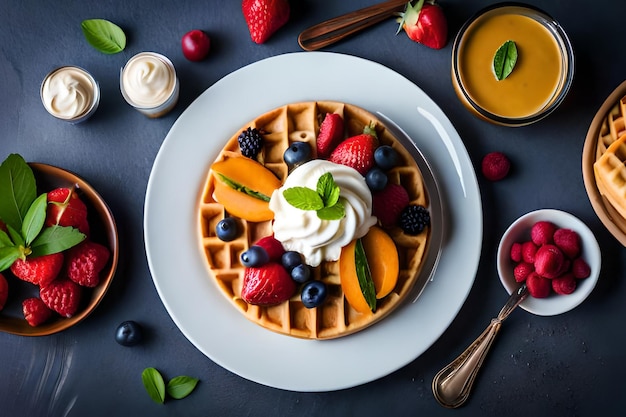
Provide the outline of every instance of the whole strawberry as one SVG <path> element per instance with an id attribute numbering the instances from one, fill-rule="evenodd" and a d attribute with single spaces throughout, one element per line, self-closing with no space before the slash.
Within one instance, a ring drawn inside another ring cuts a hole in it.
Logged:
<path id="1" fill-rule="evenodd" d="M 405 188 L 398 184 L 390 183 L 382 190 L 372 195 L 373 202 L 372 207 L 372 214 L 377 217 L 378 220 L 382 227 L 386 228 L 395 226 L 398 224 L 398 220 L 404 208 L 408 206 L 409 202 L 409 196 Z"/>
<path id="2" fill-rule="evenodd" d="M 250 33 L 251 38 L 256 44 L 261 44 L 268 40 L 279 28 L 286 24 L 289 19 L 290 11 L 290 7 L 287 0 L 243 0 L 242 5 L 242 11 Z"/>
<path id="3" fill-rule="evenodd" d="M 31 297 L 33 298 L 28 298 L 23 301 L 22 304 L 23 313 L 24 317 L 30 326 L 36 327 L 45 322 L 52 316 L 53 312 L 51 309 L 49 309 L 41 299 L 36 297 Z"/>
<path id="4" fill-rule="evenodd" d="M 36 285 L 43 286 L 47 285 L 57 278 L 64 262 L 64 254 L 60 252 L 58 253 L 31 258 L 21 259 L 17 259 L 10 267 L 11 272 L 18 278 L 22 280 Z"/>
<path id="5" fill-rule="evenodd" d="M 242 299 L 249 304 L 256 305 L 266 306 L 278 304 L 288 300 L 296 292 L 296 284 L 282 264 L 275 262 L 269 262 L 259 267 L 250 267 L 245 269 L 241 295 Z"/>
<path id="6" fill-rule="evenodd" d="M 64 317 L 69 318 L 73 316 L 79 308 L 82 295 L 82 288 L 77 284 L 67 278 L 60 278 L 45 286 L 40 288 L 40 297 L 41 299 L 47 307 Z"/>
<path id="7" fill-rule="evenodd" d="M 85 241 L 67 251 L 66 262 L 67 276 L 76 283 L 82 286 L 89 287 L 96 287 L 100 281 L 100 273 L 109 260 L 110 254 L 108 248 L 98 243 L 90 241 Z"/>
<path id="8" fill-rule="evenodd" d="M 333 113 L 327 113 L 323 121 L 322 121 L 316 142 L 317 152 L 318 158 L 327 159 L 333 150 L 343 139 L 344 127 L 343 119 L 339 114 Z"/>
<path id="9" fill-rule="evenodd" d="M 77 194 L 74 188 L 57 188 L 47 193 L 48 206 L 46 216 L 46 226 L 51 226 L 55 225 L 75 227 L 85 234 L 89 233 L 89 226 L 87 218 L 87 207 Z"/>
<path id="10" fill-rule="evenodd" d="M 0 275 L 0 312 L 4 307 L 8 298 L 9 290 L 8 282 L 1 272 Z"/>
<path id="11" fill-rule="evenodd" d="M 435 4 L 434 0 L 425 1 L 420 0 L 413 6 L 412 1 L 408 1 L 405 11 L 401 13 L 398 20 L 400 24 L 396 33 L 404 29 L 410 39 L 433 49 L 441 49 L 447 44 L 447 22 L 444 14 L 441 8 Z"/>
<path id="12" fill-rule="evenodd" d="M 363 177 L 375 164 L 374 154 L 378 144 L 378 140 L 373 125 L 365 126 L 364 133 L 347 138 L 343 141 L 333 150 L 328 159 L 331 162 L 351 167 L 358 171 Z"/>

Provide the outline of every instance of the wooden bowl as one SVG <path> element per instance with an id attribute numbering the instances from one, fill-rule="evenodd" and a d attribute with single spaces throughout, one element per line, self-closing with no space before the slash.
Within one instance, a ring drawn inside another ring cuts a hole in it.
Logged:
<path id="1" fill-rule="evenodd" d="M 626 80 L 609 95 L 596 114 L 592 121 L 585 139 L 582 156 L 582 170 L 584 183 L 588 197 L 595 212 L 603 224 L 614 237 L 624 246 L 626 246 L 626 220 L 617 211 L 606 198 L 602 196 L 597 186 L 593 166 L 596 160 L 596 151 L 599 134 L 604 120 L 607 116 L 612 107 L 618 103 L 620 99 L 626 95 Z"/>
<path id="2" fill-rule="evenodd" d="M 57 333 L 75 325 L 83 320 L 96 308 L 103 298 L 111 283 L 117 267 L 119 254 L 117 227 L 113 216 L 108 206 L 99 194 L 85 181 L 73 173 L 58 167 L 40 163 L 29 163 L 37 182 L 38 193 L 47 192 L 59 187 L 76 187 L 76 191 L 88 208 L 88 219 L 90 226 L 90 240 L 108 246 L 110 253 L 110 258 L 105 268 L 101 271 L 99 284 L 93 288 L 83 288 L 83 294 L 81 306 L 75 315 L 70 318 L 62 317 L 55 313 L 52 318 L 45 323 L 35 327 L 30 326 L 24 318 L 22 311 L 22 301 L 29 297 L 39 296 L 39 287 L 13 277 L 9 270 L 2 272 L 9 282 L 9 295 L 6 306 L 0 313 L 0 331 L 23 336 L 43 336 Z"/>

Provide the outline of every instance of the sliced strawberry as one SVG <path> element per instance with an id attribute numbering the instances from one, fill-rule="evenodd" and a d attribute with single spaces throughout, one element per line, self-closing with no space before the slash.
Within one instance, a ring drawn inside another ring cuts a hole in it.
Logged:
<path id="1" fill-rule="evenodd" d="M 60 278 L 45 286 L 40 288 L 40 297 L 47 307 L 64 317 L 70 318 L 76 313 L 80 305 L 82 294 L 82 288 L 77 284 L 67 278 Z"/>
<path id="2" fill-rule="evenodd" d="M 409 1 L 405 10 L 400 16 L 398 20 L 400 24 L 396 33 L 404 29 L 410 39 L 433 49 L 441 49 L 446 45 L 448 32 L 447 23 L 445 16 L 442 9 L 436 5 L 434 0 L 425 1 L 420 0 L 413 6 L 411 1 Z"/>
<path id="3" fill-rule="evenodd" d="M 269 235 L 260 239 L 260 240 L 255 243 L 255 245 L 260 246 L 264 248 L 268 254 L 270 261 L 280 261 L 282 256 L 285 252 L 281 242 L 275 239 L 273 235 Z"/>
<path id="4" fill-rule="evenodd" d="M 378 143 L 375 131 L 373 126 L 366 126 L 363 133 L 346 139 L 340 143 L 331 153 L 328 159 L 329 161 L 351 167 L 358 171 L 363 177 L 375 164 L 374 154 Z"/>
<path id="5" fill-rule="evenodd" d="M 8 298 L 9 290 L 8 282 L 2 273 L 0 273 L 0 312 L 4 307 Z"/>
<path id="6" fill-rule="evenodd" d="M 53 311 L 47 307 L 43 301 L 39 298 L 33 297 L 24 300 L 22 304 L 23 312 L 24 317 L 30 326 L 36 327 L 45 322 L 53 315 Z"/>
<path id="7" fill-rule="evenodd" d="M 59 226 L 69 226 L 77 228 L 83 233 L 88 234 L 87 207 L 77 194 L 74 188 L 57 188 L 47 193 L 47 197 L 48 205 L 45 226 L 61 225 Z"/>
<path id="8" fill-rule="evenodd" d="M 339 114 L 333 113 L 327 113 L 320 126 L 320 128 L 316 142 L 317 152 L 318 158 L 327 159 L 331 153 L 342 140 L 344 133 L 344 124 L 343 119 Z"/>
<path id="9" fill-rule="evenodd" d="M 110 255 L 108 248 L 98 243 L 90 241 L 83 241 L 82 243 L 69 249 L 66 256 L 66 260 L 67 276 L 76 283 L 82 286 L 89 287 L 96 287 L 100 281 L 100 273 L 107 263 L 109 259 Z"/>
<path id="10" fill-rule="evenodd" d="M 260 267 L 252 267 L 245 270 L 241 295 L 242 299 L 249 304 L 265 306 L 278 304 L 288 300 L 296 292 L 296 284 L 287 271 L 282 265 L 276 262 L 270 262 Z"/>
<path id="11" fill-rule="evenodd" d="M 382 190 L 372 195 L 373 202 L 372 209 L 372 214 L 377 217 L 380 224 L 383 228 L 393 227 L 397 225 L 399 217 L 402 211 L 409 203 L 409 196 L 405 188 L 400 185 L 390 183 Z"/>
<path id="12" fill-rule="evenodd" d="M 18 278 L 36 285 L 44 286 L 56 279 L 63 265 L 64 259 L 62 252 L 31 258 L 27 257 L 25 260 L 17 259 L 10 267 L 11 272 Z"/>
<path id="13" fill-rule="evenodd" d="M 261 44 L 268 40 L 277 30 L 288 22 L 290 14 L 290 7 L 287 0 L 243 0 L 242 5 L 242 11 L 250 33 L 251 38 L 256 44 Z"/>

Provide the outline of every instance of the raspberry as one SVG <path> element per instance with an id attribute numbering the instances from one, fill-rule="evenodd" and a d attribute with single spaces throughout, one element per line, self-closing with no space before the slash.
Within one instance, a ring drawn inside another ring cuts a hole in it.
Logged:
<path id="1" fill-rule="evenodd" d="M 67 278 L 58 278 L 48 285 L 40 289 L 40 295 L 41 299 L 47 307 L 61 315 L 68 318 L 72 317 L 78 309 L 81 300 L 82 290 L 80 286 Z"/>
<path id="2" fill-rule="evenodd" d="M 555 293 L 562 295 L 570 294 L 576 289 L 577 283 L 572 273 L 567 273 L 562 275 L 551 280 L 552 289 L 553 289 Z"/>
<path id="3" fill-rule="evenodd" d="M 263 247 L 266 251 L 269 257 L 269 261 L 276 261 L 280 263 L 282 256 L 285 252 L 281 242 L 276 239 L 271 235 L 262 238 L 254 244 Z"/>
<path id="4" fill-rule="evenodd" d="M 409 197 L 407 191 L 401 185 L 390 183 L 381 191 L 374 194 L 373 199 L 372 214 L 377 217 L 381 225 L 386 228 L 396 226 L 402 211 L 409 203 Z"/>
<path id="5" fill-rule="evenodd" d="M 581 248 L 580 238 L 577 232 L 570 229 L 564 229 L 562 228 L 555 231 L 553 239 L 556 246 L 564 252 L 570 259 L 574 259 L 580 254 Z"/>
<path id="6" fill-rule="evenodd" d="M 580 279 L 584 279 L 590 276 L 591 272 L 590 267 L 585 260 L 579 257 L 573 260 L 572 265 L 572 272 L 575 278 Z"/>
<path id="7" fill-rule="evenodd" d="M 482 172 L 485 177 L 486 178 L 491 181 L 498 181 L 504 179 L 507 175 L 510 169 L 510 162 L 508 158 L 504 153 L 500 152 L 493 152 L 486 154 L 482 161 Z"/>
<path id="8" fill-rule="evenodd" d="M 249 127 L 241 133 L 238 138 L 238 141 L 242 155 L 252 159 L 256 159 L 257 155 L 261 150 L 263 146 L 264 140 L 262 135 L 260 131 L 255 128 Z"/>
<path id="9" fill-rule="evenodd" d="M 557 228 L 553 223 L 546 221 L 537 221 L 532 227 L 530 233 L 531 239 L 535 245 L 539 246 L 550 243 L 553 243 L 553 236 Z"/>
<path id="10" fill-rule="evenodd" d="M 536 273 L 543 277 L 553 279 L 562 273 L 566 265 L 563 252 L 555 246 L 550 244 L 547 244 L 540 247 L 537 251 L 534 264 Z"/>
<path id="11" fill-rule="evenodd" d="M 409 205 L 403 209 L 400 215 L 400 226 L 404 232 L 410 235 L 417 235 L 423 231 L 430 223 L 430 216 L 426 207 L 419 205 Z"/>
<path id="12" fill-rule="evenodd" d="M 22 304 L 23 308 L 23 313 L 24 317 L 30 326 L 35 327 L 47 321 L 52 315 L 53 311 L 47 307 L 43 301 L 39 298 L 33 297 L 24 300 Z"/>
<path id="13" fill-rule="evenodd" d="M 523 262 L 519 262 L 514 269 L 514 275 L 516 282 L 521 282 L 525 281 L 529 274 L 534 271 L 534 267 L 531 263 Z"/>
<path id="14" fill-rule="evenodd" d="M 66 263 L 67 273 L 68 278 L 79 285 L 87 287 L 93 287 L 97 286 L 100 280 L 100 273 L 107 263 L 110 255 L 109 250 L 101 244 L 90 241 L 84 241 L 78 245 L 73 247 L 68 251 Z"/>
<path id="15" fill-rule="evenodd" d="M 521 262 L 522 260 L 522 244 L 518 242 L 515 242 L 511 247 L 510 256 L 511 260 L 515 262 Z"/>
<path id="16" fill-rule="evenodd" d="M 530 295 L 536 298 L 546 298 L 550 294 L 551 290 L 551 284 L 549 279 L 540 276 L 535 272 L 531 272 L 528 276 L 526 280 L 526 284 L 528 288 Z"/>
<path id="17" fill-rule="evenodd" d="M 47 285 L 55 279 L 59 273 L 63 265 L 64 259 L 63 253 L 58 253 L 46 255 L 31 258 L 27 257 L 25 260 L 17 259 L 10 267 L 12 273 L 18 278 L 24 281 L 37 285 L 43 286 Z"/>
<path id="18" fill-rule="evenodd" d="M 531 263 L 531 264 L 535 262 L 535 256 L 538 248 L 537 247 L 532 241 L 527 241 L 522 244 L 522 259 L 524 262 Z"/>

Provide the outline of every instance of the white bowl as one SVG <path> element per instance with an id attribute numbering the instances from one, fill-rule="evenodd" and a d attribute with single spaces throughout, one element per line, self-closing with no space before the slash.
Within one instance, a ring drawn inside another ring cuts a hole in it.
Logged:
<path id="1" fill-rule="evenodd" d="M 591 271 L 590 276 L 584 279 L 578 280 L 578 285 L 574 292 L 568 295 L 560 295 L 553 293 L 545 298 L 534 298 L 530 295 L 520 305 L 524 310 L 537 315 L 546 316 L 557 315 L 568 311 L 574 308 L 584 301 L 592 291 L 596 285 L 601 267 L 601 252 L 595 236 L 583 222 L 574 216 L 566 212 L 553 209 L 541 209 L 526 214 L 517 219 L 505 232 L 499 244 L 497 255 L 497 268 L 500 279 L 509 294 L 516 290 L 520 284 L 516 282 L 513 273 L 515 262 L 511 260 L 510 255 L 511 246 L 516 242 L 522 242 L 530 240 L 530 229 L 537 221 L 548 221 L 560 228 L 572 229 L 580 235 L 582 250 L 581 256 L 589 264 Z"/>

